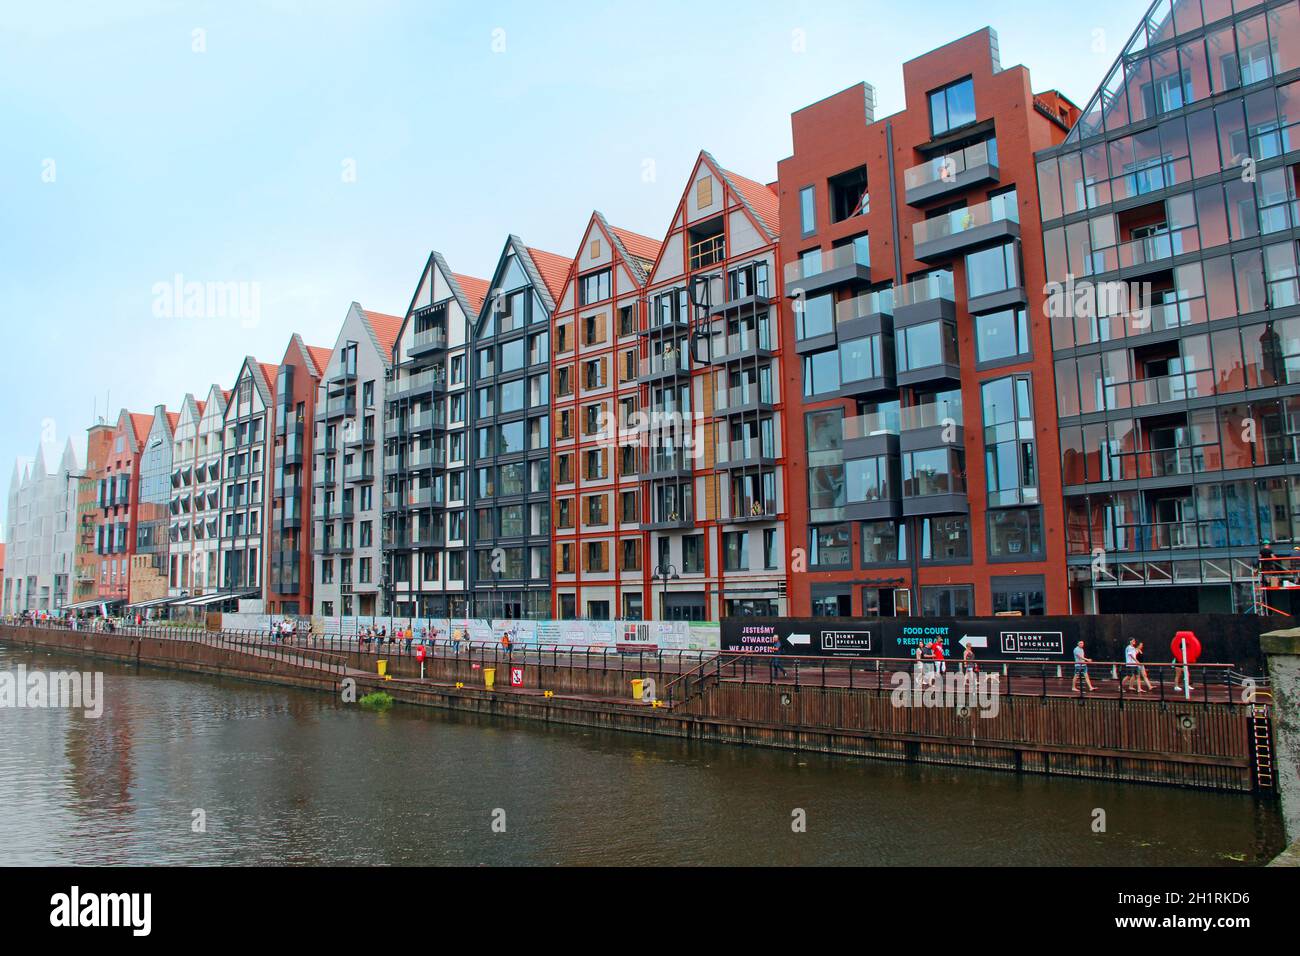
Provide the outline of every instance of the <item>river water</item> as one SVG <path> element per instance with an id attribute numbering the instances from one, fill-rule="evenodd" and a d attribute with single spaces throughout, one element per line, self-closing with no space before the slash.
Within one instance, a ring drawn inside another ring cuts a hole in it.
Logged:
<path id="1" fill-rule="evenodd" d="M 318 693 L 88 662 L 0 646 L 0 670 L 102 670 L 106 704 L 99 720 L 68 710 L 0 709 L 0 864 L 227 864 L 562 865 L 587 864 L 1136 865 L 1244 865 L 1264 863 L 1283 847 L 1277 808 L 1246 796 L 788 753 L 533 724 L 400 707 L 378 715 Z M 1104 832 L 1095 832 L 1096 811 L 1104 812 Z"/>

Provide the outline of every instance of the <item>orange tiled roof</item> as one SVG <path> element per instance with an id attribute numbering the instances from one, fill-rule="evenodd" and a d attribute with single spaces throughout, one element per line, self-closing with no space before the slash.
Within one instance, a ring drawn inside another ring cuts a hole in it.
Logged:
<path id="1" fill-rule="evenodd" d="M 401 318 L 383 313 L 369 311 L 363 309 L 362 314 L 374 333 L 383 352 L 387 356 L 391 354 L 398 338 L 403 321 Z"/>
<path id="2" fill-rule="evenodd" d="M 774 187 L 764 185 L 728 170 L 723 170 L 724 175 L 728 178 L 757 215 L 774 235 L 779 235 L 780 226 L 779 213 L 779 200 Z"/>
<path id="3" fill-rule="evenodd" d="M 196 404 L 198 416 L 202 417 L 205 412 L 206 406 L 206 400 L 196 400 Z"/>
<path id="4" fill-rule="evenodd" d="M 273 395 L 276 389 L 276 381 L 278 377 L 278 366 L 265 363 L 259 363 L 259 367 L 261 371 L 266 385 Z"/>
<path id="5" fill-rule="evenodd" d="M 179 419 L 179 413 L 175 412 L 167 412 L 167 418 L 170 430 L 174 433 L 176 429 Z"/>
<path id="6" fill-rule="evenodd" d="M 529 254 L 537 268 L 553 299 L 557 302 L 561 299 L 564 286 L 573 263 L 573 259 L 531 247 L 526 247 Z"/>
<path id="7" fill-rule="evenodd" d="M 129 413 L 137 447 L 142 445 L 147 437 L 154 418 L 152 414 Z"/>
<path id="8" fill-rule="evenodd" d="M 483 303 L 487 297 L 490 285 L 489 281 L 474 277 L 453 273 L 453 277 L 460 286 L 468 300 L 471 311 L 475 314 L 481 311 Z"/>
<path id="9" fill-rule="evenodd" d="M 333 353 L 333 349 L 313 346 L 304 346 L 315 367 L 318 377 L 323 377 L 328 368 L 330 359 Z"/>
<path id="10" fill-rule="evenodd" d="M 661 241 L 657 240 L 626 230 L 610 226 L 611 231 L 623 245 L 630 255 L 652 263 L 656 261 L 659 255 L 662 245 Z"/>

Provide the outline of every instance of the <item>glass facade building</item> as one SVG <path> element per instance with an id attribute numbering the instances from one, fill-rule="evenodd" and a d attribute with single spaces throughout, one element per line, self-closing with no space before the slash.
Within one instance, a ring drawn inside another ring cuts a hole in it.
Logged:
<path id="1" fill-rule="evenodd" d="M 1204 611 L 1244 610 L 1252 606 L 1255 559 L 1264 541 L 1288 556 L 1300 543 L 1300 288 L 1296 244 L 1300 231 L 1300 4 L 1293 0 L 1162 0 L 1154 3 L 1064 145 L 1038 154 L 1038 192 L 1043 218 L 1072 595 L 1076 611 L 1140 610 L 1149 605 L 1148 586 L 1161 586 L 1165 607 Z"/>

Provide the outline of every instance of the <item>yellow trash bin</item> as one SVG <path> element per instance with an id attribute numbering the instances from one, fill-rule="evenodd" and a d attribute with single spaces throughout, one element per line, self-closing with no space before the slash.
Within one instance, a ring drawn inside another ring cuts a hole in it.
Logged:
<path id="1" fill-rule="evenodd" d="M 642 679 L 635 679 L 631 681 L 632 689 L 632 697 L 634 701 L 641 702 L 643 695 L 643 689 L 644 683 Z"/>
<path id="2" fill-rule="evenodd" d="M 378 660 L 377 665 L 378 671 L 378 675 L 382 677 L 387 675 L 387 660 Z"/>
<path id="3" fill-rule="evenodd" d="M 488 689 L 493 689 L 495 677 L 495 668 L 484 668 L 484 673 L 485 687 Z"/>

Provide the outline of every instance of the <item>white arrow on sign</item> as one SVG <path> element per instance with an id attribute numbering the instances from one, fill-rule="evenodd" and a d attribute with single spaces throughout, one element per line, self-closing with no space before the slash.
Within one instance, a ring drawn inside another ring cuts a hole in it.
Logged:
<path id="1" fill-rule="evenodd" d="M 964 647 L 971 647 L 988 648 L 987 637 L 982 635 L 972 635 L 966 634 L 957 642 Z"/>
<path id="2" fill-rule="evenodd" d="M 787 642 L 792 645 L 811 645 L 811 634 L 792 634 L 787 637 Z"/>

